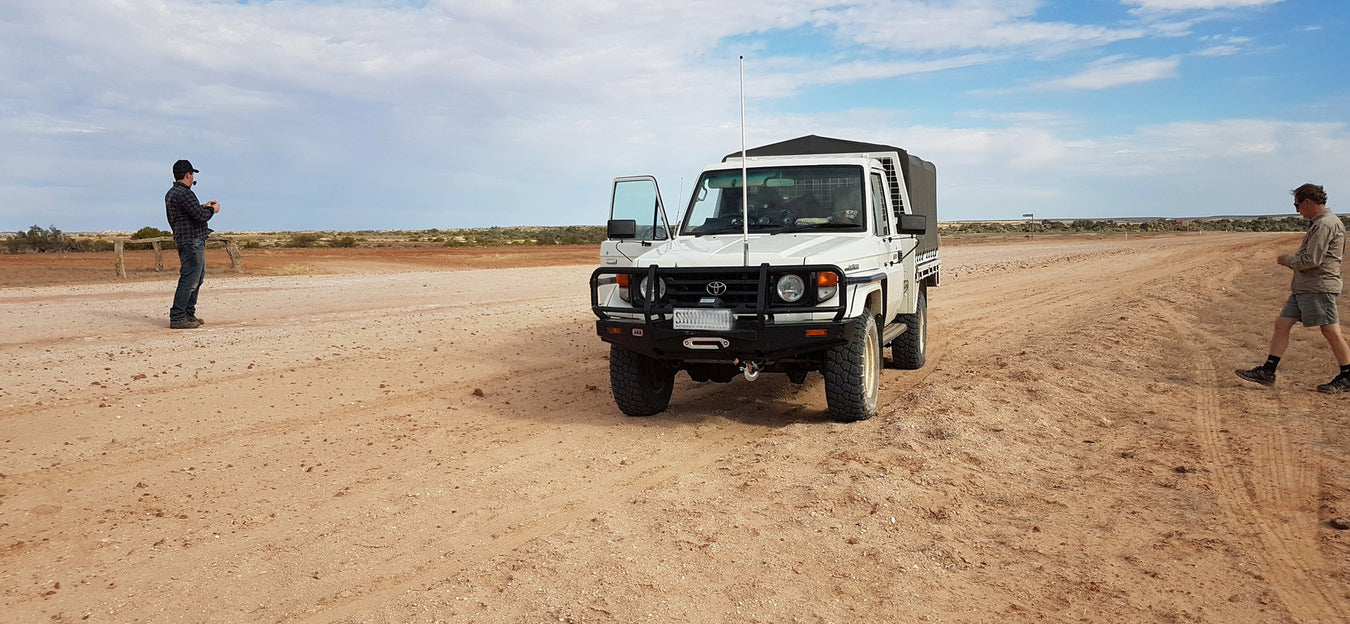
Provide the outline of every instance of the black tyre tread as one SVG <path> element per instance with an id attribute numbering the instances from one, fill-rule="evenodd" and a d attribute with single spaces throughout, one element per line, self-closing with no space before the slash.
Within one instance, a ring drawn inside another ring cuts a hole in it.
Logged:
<path id="1" fill-rule="evenodd" d="M 923 367 L 926 363 L 926 332 L 927 328 L 926 309 L 926 290 L 921 289 L 918 296 L 918 305 L 915 314 L 901 314 L 897 316 L 897 321 L 907 324 L 907 329 L 891 343 L 892 362 L 898 369 L 915 370 Z"/>
<path id="2" fill-rule="evenodd" d="M 875 415 L 876 401 L 870 401 L 863 383 L 866 352 L 866 340 L 879 340 L 874 319 L 868 314 L 855 319 L 855 339 L 848 343 L 831 348 L 826 355 L 823 371 L 828 410 L 834 419 L 843 422 L 855 422 L 868 419 Z M 882 364 L 877 362 L 878 375 Z"/>
<path id="3" fill-rule="evenodd" d="M 612 345 L 610 356 L 611 389 L 616 404 L 625 415 L 632 417 L 642 417 L 658 414 L 668 407 L 676 371 L 662 362 Z"/>

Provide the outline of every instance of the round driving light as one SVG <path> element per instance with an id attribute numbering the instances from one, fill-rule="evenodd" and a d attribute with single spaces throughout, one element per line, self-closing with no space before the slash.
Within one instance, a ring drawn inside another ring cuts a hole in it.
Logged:
<path id="1" fill-rule="evenodd" d="M 654 293 L 656 301 L 664 299 L 666 292 L 666 284 L 663 278 L 658 278 L 657 283 L 657 287 Z M 646 297 L 650 291 L 648 289 L 648 278 L 644 277 L 640 282 L 638 296 L 642 298 Z"/>
<path id="2" fill-rule="evenodd" d="M 788 274 L 780 277 L 777 281 L 776 287 L 777 295 L 784 301 L 788 303 L 795 303 L 801 300 L 805 292 L 805 282 L 800 276 L 793 274 Z"/>

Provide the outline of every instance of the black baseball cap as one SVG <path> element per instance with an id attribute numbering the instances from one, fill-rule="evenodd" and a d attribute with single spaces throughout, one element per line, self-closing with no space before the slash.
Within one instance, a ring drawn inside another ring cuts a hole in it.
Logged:
<path id="1" fill-rule="evenodd" d="M 195 173 L 199 172 L 192 165 L 188 160 L 182 159 L 175 162 L 173 166 L 174 179 L 181 179 L 187 172 Z"/>

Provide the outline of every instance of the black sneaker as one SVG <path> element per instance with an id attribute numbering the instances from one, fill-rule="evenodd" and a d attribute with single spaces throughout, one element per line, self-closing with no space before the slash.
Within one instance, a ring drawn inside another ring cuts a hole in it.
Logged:
<path id="1" fill-rule="evenodd" d="M 1245 370 L 1236 370 L 1235 373 L 1243 379 L 1260 384 L 1264 386 L 1272 386 L 1276 380 L 1276 374 L 1272 372 L 1268 372 L 1265 368 L 1259 366 L 1254 368 Z"/>
<path id="2" fill-rule="evenodd" d="M 1350 375 L 1341 374 L 1328 383 L 1317 386 L 1318 391 L 1324 393 L 1333 394 L 1337 393 L 1350 392 Z"/>
<path id="3" fill-rule="evenodd" d="M 178 320 L 171 320 L 169 327 L 172 329 L 194 329 L 200 327 L 203 323 L 197 319 L 189 318 Z"/>

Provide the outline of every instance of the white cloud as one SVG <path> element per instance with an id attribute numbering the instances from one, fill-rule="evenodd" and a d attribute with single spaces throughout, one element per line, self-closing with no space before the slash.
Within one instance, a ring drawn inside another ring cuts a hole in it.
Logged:
<path id="1" fill-rule="evenodd" d="M 1143 59 L 1127 61 L 1119 57 L 1109 57 L 1094 62 L 1085 70 L 1077 74 L 1043 82 L 1031 88 L 1035 90 L 1059 91 L 1080 90 L 1101 90 L 1125 85 L 1172 78 L 1176 77 L 1180 63 L 1179 59 Z"/>
<path id="2" fill-rule="evenodd" d="M 796 128 L 813 127 L 830 136 L 862 137 L 907 148 L 938 166 L 943 220 L 1015 218 L 1028 212 L 1046 218 L 1154 216 L 1206 216 L 1230 214 L 1269 214 L 1286 211 L 1287 190 L 1307 181 L 1327 185 L 1329 192 L 1350 192 L 1333 187 L 1343 178 L 1343 163 L 1350 162 L 1350 124 L 1339 122 L 1319 123 L 1256 119 L 1185 121 L 1146 125 L 1118 135 L 1084 139 L 1077 127 L 1056 114 L 1030 111 L 1007 118 L 1008 125 L 985 127 L 899 125 L 890 111 L 852 110 L 821 116 L 781 118 L 768 123 L 772 131 L 765 141 L 788 138 Z"/>
<path id="3" fill-rule="evenodd" d="M 1245 127 L 1155 125 L 1126 137 L 1096 137 L 1084 112 L 1001 110 L 990 100 L 962 118 L 964 86 L 939 103 L 907 95 L 888 108 L 883 95 L 855 101 L 854 93 L 898 87 L 942 91 L 947 75 L 998 74 L 991 86 L 1018 81 L 1044 57 L 1071 63 L 1102 45 L 1134 50 L 1136 44 L 1189 33 L 1199 21 L 1180 21 L 1159 7 L 1184 5 L 1138 0 L 1132 5 L 1157 14 L 1116 23 L 1082 24 L 1038 19 L 1039 0 L 852 0 L 755 0 L 495 2 L 363 0 L 355 1 L 75 0 L 57 3 L 0 1 L 0 145 L 0 229 L 54 222 L 92 201 L 100 203 L 97 227 L 142 226 L 163 216 L 148 210 L 172 161 L 187 155 L 203 170 L 203 190 L 229 206 L 223 228 L 472 226 L 600 221 L 611 176 L 655 172 L 671 200 L 683 177 L 740 145 L 737 54 L 747 55 L 751 146 L 813 132 L 911 146 L 940 165 L 949 214 L 973 219 L 986 213 L 991 195 L 1031 202 L 1086 193 L 1060 178 L 1101 183 L 1112 175 L 1168 175 L 1159 163 L 1213 162 L 1215 148 L 1239 158 L 1273 157 L 1310 167 L 1313 161 L 1260 121 Z M 1073 74 L 1014 92 L 1032 102 L 1043 91 L 1097 90 L 1177 77 L 1179 59 L 1110 56 Z M 1326 144 L 1301 127 L 1277 127 L 1345 162 L 1345 128 L 1321 127 Z M 1239 37 L 1201 38 L 1212 56 L 1249 44 Z M 1044 213 L 1043 207 L 1008 205 L 1011 211 Z M 808 43 L 780 43 L 785 32 Z"/>
<path id="4" fill-rule="evenodd" d="M 864 0 L 844 9 L 821 14 L 817 22 L 838 28 L 840 36 L 871 48 L 886 50 L 918 51 L 1022 48 L 1049 52 L 1102 45 L 1143 36 L 1144 30 L 1111 28 L 1106 26 L 1037 21 L 1034 17 L 1042 3 L 1034 0 L 958 0 L 943 2 Z"/>
<path id="5" fill-rule="evenodd" d="M 1122 0 L 1125 4 L 1134 5 L 1145 11 L 1171 12 L 1193 10 L 1236 9 L 1266 6 L 1280 3 L 1284 0 Z"/>

